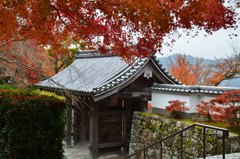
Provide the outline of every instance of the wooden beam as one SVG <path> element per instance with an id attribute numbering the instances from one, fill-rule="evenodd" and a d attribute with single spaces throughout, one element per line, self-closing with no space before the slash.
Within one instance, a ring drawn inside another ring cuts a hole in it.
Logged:
<path id="1" fill-rule="evenodd" d="M 133 91 L 132 96 L 135 97 L 147 96 L 151 96 L 151 92 L 134 92 Z"/>
<path id="2" fill-rule="evenodd" d="M 151 97 L 151 92 L 124 92 L 120 94 L 119 93 L 119 98 L 129 99 L 136 98 L 140 98 L 144 96 L 147 97 Z"/>
<path id="3" fill-rule="evenodd" d="M 97 103 L 96 103 L 93 101 L 91 101 L 90 108 L 91 106 L 90 121 L 90 142 L 91 146 L 90 153 L 90 159 L 97 159 L 98 157 L 98 120 L 99 116 L 98 111 L 98 107 Z"/>
<path id="4" fill-rule="evenodd" d="M 122 133 L 122 129 L 120 128 L 116 129 L 114 129 L 106 131 L 101 131 L 100 135 L 105 135 L 108 134 L 106 135 L 112 134 L 110 135 L 117 134 L 118 135 Z"/>
<path id="5" fill-rule="evenodd" d="M 141 86 L 143 87 L 133 87 L 125 88 L 124 87 L 123 92 L 129 93 L 127 92 L 150 92 L 149 88 L 147 87 Z"/>
<path id="6" fill-rule="evenodd" d="M 66 147 L 69 148 L 72 146 L 72 140 L 71 142 L 72 135 L 72 131 L 71 133 L 72 129 L 72 108 L 69 108 L 67 111 L 67 121 L 68 119 L 67 132 L 66 143 Z"/>
<path id="7" fill-rule="evenodd" d="M 119 141 L 121 142 L 114 142 L 106 143 L 102 143 L 98 144 L 98 148 L 106 148 L 111 147 L 124 146 L 125 142 L 123 141 Z"/>
<path id="8" fill-rule="evenodd" d="M 125 99 L 129 99 L 133 98 L 132 95 L 132 93 L 119 93 L 118 99 L 119 98 Z"/>

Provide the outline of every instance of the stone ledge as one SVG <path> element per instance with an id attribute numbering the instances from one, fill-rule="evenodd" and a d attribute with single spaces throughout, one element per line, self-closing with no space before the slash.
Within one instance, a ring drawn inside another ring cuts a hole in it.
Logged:
<path id="1" fill-rule="evenodd" d="M 226 153 L 225 158 L 230 159 L 240 159 L 240 153 L 234 153 L 232 154 L 227 154 Z M 211 156 L 205 158 L 207 159 L 222 159 L 223 158 L 222 155 L 218 155 L 216 156 Z M 202 159 L 204 158 L 200 158 L 198 159 Z"/>

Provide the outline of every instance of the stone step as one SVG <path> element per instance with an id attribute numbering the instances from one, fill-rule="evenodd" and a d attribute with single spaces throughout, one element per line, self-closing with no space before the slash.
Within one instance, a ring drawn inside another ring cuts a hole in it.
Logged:
<path id="1" fill-rule="evenodd" d="M 226 154 L 225 157 L 227 159 L 240 159 L 240 153 L 234 153 L 230 154 Z M 223 158 L 222 155 L 218 155 L 216 156 L 211 156 L 205 158 L 207 159 L 222 159 Z M 202 159 L 204 158 L 200 158 L 198 159 Z"/>

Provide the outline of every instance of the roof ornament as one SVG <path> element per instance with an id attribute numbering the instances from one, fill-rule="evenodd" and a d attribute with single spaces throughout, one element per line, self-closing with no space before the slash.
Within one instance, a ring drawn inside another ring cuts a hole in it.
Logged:
<path id="1" fill-rule="evenodd" d="M 152 77 L 152 71 L 148 66 L 144 72 L 144 77 L 146 77 L 148 79 Z"/>

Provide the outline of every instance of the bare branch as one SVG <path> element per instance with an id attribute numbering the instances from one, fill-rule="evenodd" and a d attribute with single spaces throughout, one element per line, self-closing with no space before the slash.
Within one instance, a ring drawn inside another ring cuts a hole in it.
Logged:
<path id="1" fill-rule="evenodd" d="M 13 40 L 9 40 L 5 41 L 1 46 L 0 44 L 0 48 L 1 48 L 7 45 L 12 42 L 24 41 L 24 39 L 11 39 Z"/>
<path id="2" fill-rule="evenodd" d="M 11 63 L 16 64 L 29 70 L 35 71 L 35 72 L 39 74 L 43 73 L 43 71 L 42 70 L 38 70 L 31 67 L 21 62 L 17 61 L 10 61 L 5 58 L 4 58 L 0 56 L 0 59 L 8 63 Z M 42 73 L 39 73 L 40 72 Z"/>
<path id="3" fill-rule="evenodd" d="M 89 106 L 87 102 L 85 102 L 85 100 L 80 97 L 76 95 L 73 95 L 75 94 L 66 88 L 66 87 L 55 81 L 51 78 L 48 79 L 51 81 L 61 88 L 61 90 L 59 90 L 61 95 L 65 96 L 68 100 L 70 99 L 75 101 L 76 105 L 75 103 L 76 108 L 80 110 L 81 111 L 84 105 L 85 106 Z M 19 66 L 29 70 L 35 71 L 37 74 L 42 75 L 44 73 L 49 76 L 47 72 L 40 70 L 35 69 L 29 66 L 28 65 L 18 61 L 11 61 L 7 59 L 0 56 L 0 60 L 2 60 L 8 63 L 13 64 L 17 64 Z M 70 101 L 67 101 L 69 106 L 71 105 Z"/>

